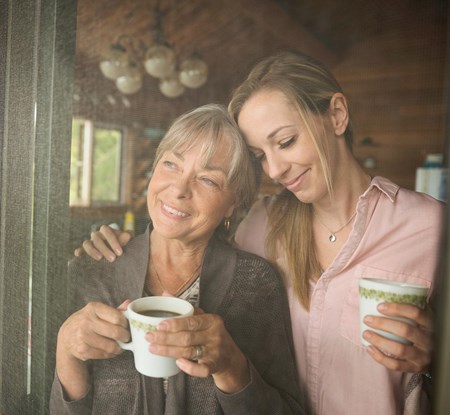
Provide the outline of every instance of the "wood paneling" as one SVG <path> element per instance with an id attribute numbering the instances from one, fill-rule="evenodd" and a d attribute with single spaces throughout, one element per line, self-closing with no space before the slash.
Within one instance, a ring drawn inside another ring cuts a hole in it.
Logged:
<path id="1" fill-rule="evenodd" d="M 444 93 L 447 80 L 445 70 L 446 54 L 446 25 L 444 20 L 440 25 L 432 24 L 423 15 L 411 30 L 412 21 L 405 27 L 367 39 L 353 45 L 347 52 L 334 71 L 349 98 L 355 133 L 355 142 L 354 153 L 361 162 L 368 157 L 374 157 L 378 163 L 376 168 L 367 170 L 369 174 L 386 176 L 401 186 L 414 189 L 415 185 L 415 170 L 423 164 L 427 153 L 444 152 L 446 109 L 444 99 Z M 377 146 L 363 146 L 358 144 L 364 137 L 371 137 Z"/>

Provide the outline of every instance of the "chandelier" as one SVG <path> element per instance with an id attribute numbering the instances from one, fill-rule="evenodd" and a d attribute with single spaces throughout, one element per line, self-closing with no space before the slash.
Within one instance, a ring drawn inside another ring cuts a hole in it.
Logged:
<path id="1" fill-rule="evenodd" d="M 142 88 L 144 71 L 149 75 L 159 80 L 159 88 L 162 94 L 170 98 L 176 98 L 183 94 L 186 88 L 196 89 L 205 84 L 208 76 L 208 67 L 198 52 L 194 51 L 190 57 L 183 61 L 177 68 L 177 58 L 174 50 L 165 39 L 162 27 L 162 12 L 156 7 L 155 12 L 155 22 L 153 29 L 154 45 L 148 48 L 141 40 L 138 45 L 134 39 L 126 35 L 121 35 L 115 43 L 111 45 L 107 58 L 99 63 L 100 69 L 105 78 L 114 81 L 117 88 L 122 94 L 134 94 Z"/>

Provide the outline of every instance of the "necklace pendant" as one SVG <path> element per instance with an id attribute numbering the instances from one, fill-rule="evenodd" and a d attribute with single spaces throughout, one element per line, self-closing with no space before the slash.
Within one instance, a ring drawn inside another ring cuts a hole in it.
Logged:
<path id="1" fill-rule="evenodd" d="M 329 237 L 329 241 L 333 243 L 336 241 L 336 237 L 335 234 L 331 233 Z"/>

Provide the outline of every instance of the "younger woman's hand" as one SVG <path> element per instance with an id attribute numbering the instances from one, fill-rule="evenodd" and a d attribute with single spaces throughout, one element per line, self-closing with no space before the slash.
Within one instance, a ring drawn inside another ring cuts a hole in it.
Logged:
<path id="1" fill-rule="evenodd" d="M 364 321 L 369 327 L 389 332 L 410 341 L 411 345 L 404 344 L 391 340 L 385 338 L 372 331 L 368 330 L 364 332 L 363 337 L 372 344 L 367 349 L 373 358 L 379 363 L 392 370 L 396 370 L 404 372 L 426 372 L 430 370 L 431 366 L 433 347 L 433 341 L 432 310 L 428 307 L 423 310 L 413 305 L 398 303 L 383 303 L 378 306 L 378 311 L 387 317 L 373 316 L 366 316 Z M 407 323 L 389 318 L 389 316 L 402 317 L 407 318 L 415 322 L 415 327 Z"/>
<path id="2" fill-rule="evenodd" d="M 102 225 L 99 230 L 91 233 L 91 239 L 83 242 L 82 247 L 75 248 L 74 255 L 79 257 L 85 253 L 96 260 L 100 260 L 104 258 L 113 263 L 118 256 L 121 256 L 123 252 L 122 247 L 126 245 L 130 241 L 132 237 L 130 233 L 125 231 L 116 230 L 106 225 Z"/>

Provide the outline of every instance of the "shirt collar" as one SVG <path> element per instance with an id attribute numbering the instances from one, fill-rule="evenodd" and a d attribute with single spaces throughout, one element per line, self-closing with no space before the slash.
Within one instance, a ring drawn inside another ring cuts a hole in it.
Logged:
<path id="1" fill-rule="evenodd" d="M 381 191 L 389 198 L 391 202 L 394 202 L 397 194 L 399 190 L 399 186 L 390 181 L 390 180 L 380 176 L 375 176 L 372 180 L 368 188 L 363 195 L 363 197 L 367 196 L 374 187 L 377 187 Z"/>

